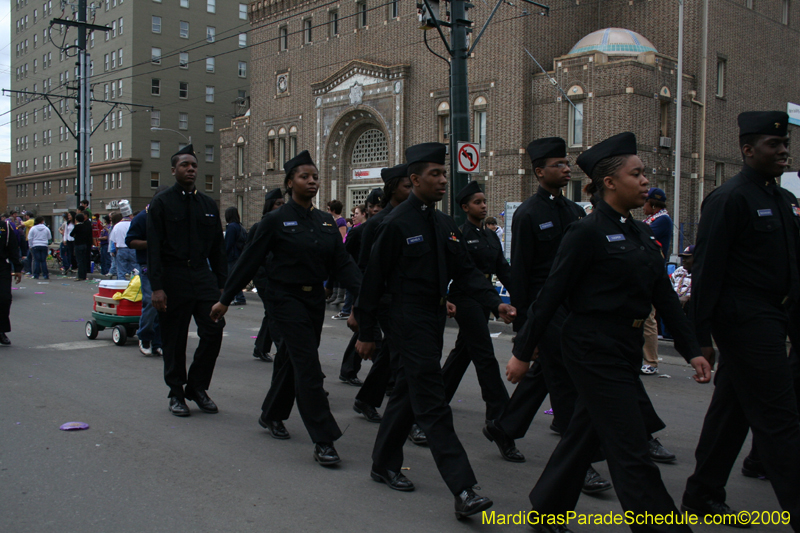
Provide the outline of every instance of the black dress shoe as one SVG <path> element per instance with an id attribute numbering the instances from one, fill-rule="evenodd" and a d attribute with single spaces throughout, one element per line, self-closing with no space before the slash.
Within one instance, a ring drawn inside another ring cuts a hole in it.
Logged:
<path id="1" fill-rule="evenodd" d="M 490 508 L 493 504 L 492 500 L 486 497 L 479 496 L 471 489 L 466 489 L 455 497 L 455 513 L 458 520 L 475 514 Z"/>
<path id="2" fill-rule="evenodd" d="M 282 421 L 277 421 L 267 420 L 262 412 L 262 414 L 259 418 L 258 422 L 261 427 L 267 429 L 272 437 L 276 439 L 283 440 L 289 439 L 290 435 L 286 429 Z"/>
<path id="3" fill-rule="evenodd" d="M 10 339 L 7 336 L 4 332 L 0 332 L 0 344 L 3 345 L 10 345 L 11 343 Z"/>
<path id="4" fill-rule="evenodd" d="M 169 402 L 169 410 L 173 415 L 181 417 L 185 417 L 190 416 L 190 411 L 184 400 L 180 398 L 174 397 L 170 397 Z"/>
<path id="5" fill-rule="evenodd" d="M 762 463 L 754 460 L 748 455 L 744 460 L 741 471 L 744 476 L 764 480 L 768 479 Z"/>
<path id="6" fill-rule="evenodd" d="M 331 443 L 316 443 L 315 446 L 313 455 L 315 460 L 322 466 L 328 466 L 340 463 L 341 459 Z"/>
<path id="7" fill-rule="evenodd" d="M 356 399 L 354 403 L 353 410 L 359 414 L 363 415 L 368 421 L 378 423 L 380 422 L 382 418 L 381 416 L 374 407 L 361 400 Z"/>
<path id="8" fill-rule="evenodd" d="M 254 346 L 253 357 L 254 357 L 259 359 L 265 362 L 273 362 L 273 358 L 267 353 L 262 352 L 262 351 L 255 347 Z"/>
<path id="9" fill-rule="evenodd" d="M 416 423 L 413 424 L 408 436 L 408 439 L 414 444 L 420 446 L 428 446 L 427 438 L 425 434 Z"/>
<path id="10" fill-rule="evenodd" d="M 495 442 L 500 452 L 502 458 L 508 461 L 518 463 L 525 462 L 525 457 L 515 446 L 514 440 L 509 437 L 505 432 L 492 421 L 488 421 L 483 430 L 484 436 L 491 442 Z"/>
<path id="11" fill-rule="evenodd" d="M 549 429 L 555 433 L 562 435 L 563 432 L 553 423 L 551 423 Z"/>
<path id="12" fill-rule="evenodd" d="M 543 524 L 530 524 L 531 528 L 535 531 L 542 533 L 571 533 L 573 532 L 564 525 L 560 525 L 556 524 L 555 525 Z"/>
<path id="13" fill-rule="evenodd" d="M 612 488 L 612 483 L 601 476 L 594 468 L 590 466 L 587 471 L 582 489 L 582 492 L 586 494 L 593 494 L 606 491 Z"/>
<path id="14" fill-rule="evenodd" d="M 364 384 L 363 383 L 358 377 L 348 377 L 341 375 L 340 374 L 339 379 L 342 382 L 353 386 L 360 387 Z"/>
<path id="15" fill-rule="evenodd" d="M 702 500 L 693 498 L 684 493 L 680 510 L 692 514 L 702 517 L 707 516 L 718 516 L 723 517 L 719 523 L 737 528 L 750 528 L 750 523 L 740 523 L 738 520 L 738 513 L 730 508 L 725 502 L 721 502 L 710 499 Z"/>
<path id="16" fill-rule="evenodd" d="M 403 491 L 414 491 L 415 487 L 413 483 L 400 472 L 395 473 L 386 469 L 377 468 L 373 464 L 370 475 L 373 480 L 384 483 L 394 490 Z"/>
<path id="17" fill-rule="evenodd" d="M 206 413 L 215 414 L 219 411 L 217 406 L 204 390 L 196 390 L 186 389 L 186 399 L 193 401 L 197 404 L 200 410 Z"/>
<path id="18" fill-rule="evenodd" d="M 648 442 L 649 450 L 649 456 L 654 462 L 663 463 L 671 463 L 676 460 L 676 456 L 663 447 L 657 438 L 653 438 Z"/>

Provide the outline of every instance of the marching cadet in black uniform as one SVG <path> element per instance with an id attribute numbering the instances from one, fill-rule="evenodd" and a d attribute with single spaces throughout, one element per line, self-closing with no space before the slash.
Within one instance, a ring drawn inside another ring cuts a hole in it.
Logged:
<path id="1" fill-rule="evenodd" d="M 282 421 L 289 417 L 296 395 L 298 409 L 311 439 L 315 443 L 314 459 L 324 466 L 340 463 L 340 458 L 332 445 L 342 434 L 331 412 L 323 386 L 323 378 L 318 351 L 325 310 L 324 282 L 332 272 L 346 288 L 358 295 L 362 277 L 355 263 L 345 250 L 340 233 L 331 215 L 314 208 L 312 201 L 317 193 L 319 178 L 317 169 L 308 152 L 304 151 L 284 165 L 286 175 L 284 183 L 291 195 L 290 200 L 280 209 L 267 214 L 259 224 L 252 242 L 244 250 L 229 278 L 219 302 L 214 305 L 211 315 L 215 320 L 223 316 L 234 297 L 249 281 L 270 252 L 272 256 L 267 264 L 269 313 L 271 319 L 282 335 L 282 342 L 289 358 L 276 357 L 271 387 L 264 401 L 259 422 L 275 439 L 290 438 Z"/>
<path id="2" fill-rule="evenodd" d="M 396 383 L 380 425 L 373 452 L 372 478 L 385 483 L 395 490 L 411 491 L 415 487 L 401 472 L 403 460 L 403 446 L 414 419 L 424 431 L 439 471 L 455 497 L 456 516 L 460 518 L 490 508 L 492 501 L 473 492 L 476 480 L 465 451 L 454 431 L 452 413 L 445 399 L 440 363 L 446 315 L 445 299 L 448 282 L 452 279 L 459 281 L 474 298 L 509 322 L 516 313 L 511 306 L 502 303 L 494 287 L 473 265 L 459 230 L 451 218 L 436 210 L 435 205 L 445 194 L 447 183 L 445 162 L 446 145 L 438 143 L 424 143 L 406 149 L 406 156 L 413 190 L 407 201 L 399 205 L 383 220 L 383 231 L 373 247 L 365 277 L 364 289 L 357 305 L 360 333 L 357 348 L 362 357 L 368 358 L 375 349 L 377 317 L 383 295 L 388 292 L 393 297 L 390 309 L 392 349 L 396 350 L 398 369 Z"/>
<path id="3" fill-rule="evenodd" d="M 10 310 L 12 301 L 11 284 L 12 276 L 18 284 L 22 279 L 22 266 L 16 233 L 7 219 L 0 223 L 0 345 L 11 345 L 6 333 L 11 331 L 10 318 Z"/>
<path id="4" fill-rule="evenodd" d="M 169 410 L 176 416 L 190 416 L 185 399 L 195 401 L 202 412 L 217 413 L 218 409 L 207 393 L 221 345 L 224 321 L 212 321 L 209 317 L 212 305 L 218 298 L 227 276 L 227 263 L 219 211 L 213 200 L 196 189 L 197 159 L 190 144 L 172 156 L 171 163 L 176 182 L 174 186 L 153 198 L 150 205 L 147 221 L 148 272 L 153 289 L 151 303 L 159 313 L 163 343 L 165 381 L 169 387 Z M 188 329 L 193 316 L 200 340 L 187 376 L 186 367 L 186 349 Z"/>
<path id="5" fill-rule="evenodd" d="M 253 278 L 253 282 L 255 287 L 264 307 L 264 315 L 254 346 L 253 356 L 266 362 L 274 361 L 269 353 L 273 340 L 277 350 L 278 344 L 278 340 L 272 338 L 269 325 L 268 303 L 266 298 L 268 290 L 268 281 L 266 269 L 266 265 L 262 264 Z M 265 194 L 265 202 L 262 211 L 263 216 L 275 209 L 279 208 L 285 203 L 283 194 L 280 188 L 276 188 Z M 250 243 L 255 235 L 258 223 L 253 225 L 248 233 L 246 244 Z"/>
<path id="6" fill-rule="evenodd" d="M 795 195 L 777 185 L 775 179 L 788 169 L 788 114 L 778 111 L 768 112 L 747 112 L 739 115 L 740 143 L 744 164 L 741 172 L 710 193 L 703 203 L 693 266 L 692 295 L 697 337 L 704 354 L 713 361 L 712 334 L 720 351 L 720 360 L 715 379 L 715 388 L 695 455 L 697 462 L 695 472 L 688 480 L 683 499 L 683 509 L 702 515 L 725 515 L 733 513 L 725 503 L 725 484 L 750 427 L 764 468 L 783 510 L 791 512 L 793 530 L 798 531 L 800 513 L 800 421 L 786 348 L 787 331 L 792 336 L 799 326 L 797 308 L 800 303 L 800 277 L 798 273 L 800 212 Z"/>
<path id="7" fill-rule="evenodd" d="M 477 302 L 463 288 L 459 281 L 453 281 L 447 299 L 456 306 L 455 319 L 459 326 L 459 331 L 455 345 L 442 367 L 442 371 L 447 403 L 451 401 L 471 360 L 475 367 L 483 398 L 486 405 L 486 420 L 498 418 L 509 398 L 495 355 L 488 324 L 490 310 Z M 510 268 L 496 233 L 481 226 L 487 212 L 486 196 L 476 181 L 472 181 L 456 194 L 456 202 L 467 214 L 467 221 L 460 228 L 472 261 L 490 282 L 495 273 L 505 287 L 511 291 Z M 509 460 L 519 462 L 524 459 L 518 451 L 505 454 Z"/>
<path id="8" fill-rule="evenodd" d="M 622 510 L 663 516 L 677 511 L 648 452 L 646 420 L 639 405 L 642 386 L 639 374 L 643 336 L 642 325 L 653 303 L 675 337 L 675 346 L 696 370 L 695 380 L 703 384 L 710 380 L 710 365 L 701 352 L 668 277 L 660 248 L 648 226 L 632 218 L 629 211 L 644 205 L 649 185 L 641 160 L 636 155 L 636 139 L 632 133 L 622 133 L 596 145 L 579 156 L 577 163 L 592 178 L 585 191 L 599 197 L 593 214 L 568 226 L 549 275 L 517 339 L 513 354 L 519 359 L 528 359 L 545 335 L 550 322 L 566 300 L 569 312 L 562 326 L 562 355 L 578 393 L 574 412 L 564 434 L 530 496 L 534 512 L 562 514 L 575 509 L 589 464 L 602 445 Z M 649 525 L 631 527 L 638 531 L 690 531 L 687 525 Z M 565 531 L 565 526 L 535 526 L 538 531 Z"/>

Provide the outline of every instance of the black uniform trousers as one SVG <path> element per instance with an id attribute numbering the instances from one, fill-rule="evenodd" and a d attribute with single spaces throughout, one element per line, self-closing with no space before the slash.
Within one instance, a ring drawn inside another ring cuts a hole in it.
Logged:
<path id="1" fill-rule="evenodd" d="M 169 397 L 185 398 L 184 385 L 191 390 L 205 390 L 209 388 L 215 365 L 221 346 L 225 321 L 214 322 L 210 317 L 211 308 L 219 299 L 219 291 L 216 277 L 206 265 L 195 268 L 172 266 L 164 268 L 162 279 L 167 299 L 167 307 L 165 312 L 158 312 L 162 333 L 164 360 L 164 376 L 166 384 L 170 387 Z M 187 335 L 192 317 L 196 322 L 199 342 L 187 377 L 186 360 Z"/>
<path id="2" fill-rule="evenodd" d="M 340 370 L 340 376 L 352 379 L 357 377 L 362 365 L 362 360 L 356 351 L 355 347 L 358 339 L 358 334 L 356 331 L 352 336 L 344 352 Z"/>
<path id="3" fill-rule="evenodd" d="M 378 321 L 383 334 L 383 340 L 376 348 L 376 352 L 371 369 L 359 390 L 356 396 L 356 400 L 360 400 L 377 409 L 381 406 L 393 369 L 389 340 L 390 329 L 390 316 L 388 307 L 382 306 L 378 312 Z"/>
<path id="4" fill-rule="evenodd" d="M 11 331 L 10 318 L 10 311 L 12 300 L 12 294 L 11 290 L 12 280 L 12 266 L 9 262 L 2 261 L 0 264 L 0 332 L 6 333 Z"/>
<path id="5" fill-rule="evenodd" d="M 267 298 L 267 294 L 268 290 L 266 286 L 261 287 L 256 287 L 257 290 L 257 294 L 261 300 L 264 308 L 264 315 L 255 343 L 255 348 L 265 355 L 269 353 L 273 343 L 270 332 L 269 319 L 269 312 Z"/>
<path id="6" fill-rule="evenodd" d="M 731 302 L 721 302 L 712 320 L 712 333 L 719 349 L 719 363 L 715 376 L 715 387 L 695 454 L 697 464 L 694 474 L 687 480 L 686 497 L 720 500 L 726 500 L 725 487 L 728 477 L 747 435 L 748 429 L 752 429 L 754 445 L 758 448 L 761 461 L 782 509 L 792 514 L 792 528 L 799 531 L 800 500 L 800 421 L 792 373 L 786 352 L 787 314 L 779 302 L 768 303 L 759 298 L 731 296 Z"/>
<path id="7" fill-rule="evenodd" d="M 320 364 L 318 351 L 325 310 L 325 295 L 323 285 L 314 286 L 311 291 L 304 291 L 302 287 L 271 283 L 268 298 L 271 324 L 281 331 L 278 354 L 275 359 L 271 386 L 262 405 L 263 416 L 268 420 L 281 421 L 289 417 L 295 398 L 302 419 L 313 443 L 331 443 L 338 439 L 342 434 L 332 414 L 323 386 L 324 379 Z"/>
<path id="8" fill-rule="evenodd" d="M 415 421 L 426 435 L 430 449 L 440 473 L 451 492 L 455 495 L 477 483 L 466 453 L 454 430 L 452 412 L 446 401 L 440 364 L 446 315 L 445 306 L 404 302 L 394 301 L 391 310 L 391 333 L 393 356 L 397 358 L 398 369 L 395 386 L 384 413 L 376 439 L 372 455 L 374 466 L 400 473 L 403 462 L 403 447 L 411 427 Z"/>
<path id="9" fill-rule="evenodd" d="M 468 297 L 458 297 L 451 300 L 457 307 L 455 319 L 460 327 L 454 349 L 450 353 L 442 368 L 446 399 L 450 403 L 470 363 L 474 363 L 483 399 L 486 404 L 486 420 L 493 420 L 499 417 L 510 398 L 500 373 L 499 365 L 495 355 L 488 325 L 490 312 L 473 299 Z"/>
<path id="10" fill-rule="evenodd" d="M 659 469 L 649 457 L 648 448 L 648 416 L 642 408 L 649 404 L 639 376 L 643 340 L 642 329 L 609 318 L 569 315 L 563 326 L 563 355 L 578 393 L 573 417 L 529 497 L 533 508 L 541 513 L 565 513 L 574 509 L 580 495 L 587 469 L 600 448 L 604 451 L 617 495 L 624 511 L 664 515 L 677 510 L 661 479 Z M 686 525 L 632 525 L 632 531 L 691 531 Z"/>

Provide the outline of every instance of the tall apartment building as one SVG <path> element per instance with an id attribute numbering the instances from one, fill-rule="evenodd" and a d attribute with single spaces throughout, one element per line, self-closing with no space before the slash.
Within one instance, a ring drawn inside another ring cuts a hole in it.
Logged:
<path id="1" fill-rule="evenodd" d="M 736 116 L 744 110 L 786 109 L 789 102 L 800 103 L 799 54 L 786 51 L 800 49 L 800 2 L 796 0 L 685 0 L 683 92 L 677 96 L 678 4 L 676 0 L 549 0 L 549 17 L 540 16 L 538 7 L 516 2 L 502 5 L 468 62 L 471 140 L 481 145 L 481 173 L 473 176 L 485 186 L 492 216 L 502 212 L 506 201 L 522 201 L 537 188 L 525 147 L 534 138 L 557 135 L 569 140 L 570 159 L 610 135 L 627 130 L 636 133 L 640 152 L 654 182 L 673 195 L 676 108 L 682 109 L 680 220 L 691 243 L 701 198 L 740 169 Z M 222 206 L 240 205 L 247 223 L 259 219 L 264 191 L 283 184 L 282 162 L 298 151 L 308 148 L 320 168 L 320 204 L 337 197 L 349 208 L 362 201 L 372 187 L 381 185 L 378 168 L 401 163 L 405 147 L 424 141 L 447 141 L 449 134 L 448 64 L 427 50 L 419 26 L 415 0 L 256 0 L 249 5 L 254 39 L 251 114 L 234 119 L 221 133 L 223 165 L 221 171 Z M 466 17 L 474 21 L 474 40 L 495 2 L 474 2 Z M 587 179 L 576 165 L 567 195 L 576 200 L 589 200 L 580 192 Z M 446 54 L 435 30 L 427 32 L 427 41 L 434 53 Z M 443 17 L 448 3 L 441 3 Z"/>
<path id="2" fill-rule="evenodd" d="M 91 111 L 93 134 L 91 138 L 91 208 L 95 214 L 113 210 L 120 199 L 130 199 L 135 210 L 145 206 L 160 183 L 173 184 L 169 157 L 191 139 L 199 159 L 198 188 L 218 199 L 219 185 L 219 125 L 226 125 L 249 93 L 249 28 L 247 4 L 217 0 L 102 0 L 89 10 L 88 22 L 112 28 L 110 32 L 93 31 L 88 37 L 87 50 L 91 57 L 90 81 L 94 99 L 113 103 L 94 102 Z M 69 198 L 74 201 L 77 176 L 77 142 L 69 130 L 76 132 L 76 99 L 17 95 L 12 98 L 12 176 L 7 179 L 8 195 L 7 208 L 30 210 L 56 221 L 67 208 Z M 68 5 L 55 0 L 13 0 L 11 7 L 12 41 L 12 89 L 77 97 L 76 29 L 49 24 L 54 17 L 76 19 L 77 0 Z M 127 103 L 152 107 L 131 107 Z"/>

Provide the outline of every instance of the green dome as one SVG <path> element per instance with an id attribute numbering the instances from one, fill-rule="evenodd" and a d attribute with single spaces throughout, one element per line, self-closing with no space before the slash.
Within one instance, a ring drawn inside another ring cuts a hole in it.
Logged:
<path id="1" fill-rule="evenodd" d="M 583 38 L 570 50 L 569 55 L 595 51 L 604 53 L 610 56 L 636 56 L 645 52 L 658 52 L 650 41 L 641 35 L 631 30 L 620 28 L 608 28 L 593 32 Z"/>

